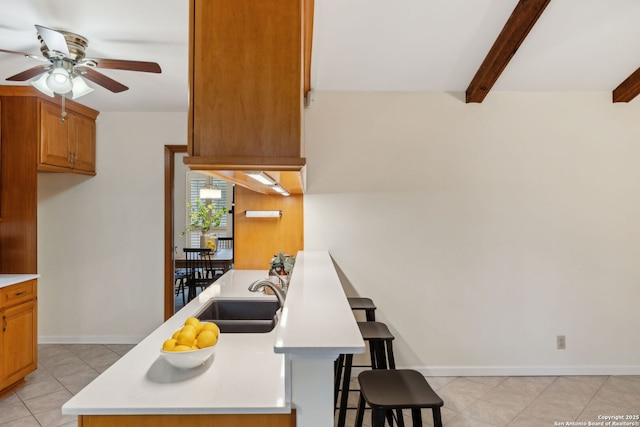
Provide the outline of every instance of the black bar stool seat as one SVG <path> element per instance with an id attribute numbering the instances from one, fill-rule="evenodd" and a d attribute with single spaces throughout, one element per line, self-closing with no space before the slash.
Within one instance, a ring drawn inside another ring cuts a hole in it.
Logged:
<path id="1" fill-rule="evenodd" d="M 366 319 L 368 321 L 375 321 L 375 313 L 376 307 L 372 300 L 372 299 L 364 297 L 348 297 L 347 299 L 352 310 L 357 311 L 355 310 L 365 311 Z"/>
<path id="2" fill-rule="evenodd" d="M 422 427 L 421 408 L 432 408 L 434 427 L 442 427 L 441 413 L 440 409 L 443 405 L 443 401 L 432 389 L 422 374 L 414 370 L 408 369 L 391 369 L 389 370 L 373 370 L 361 372 L 358 378 L 360 389 L 360 396 L 355 426 L 361 427 L 364 418 L 365 402 L 372 408 L 372 427 L 383 427 L 385 423 L 385 416 L 388 416 L 389 411 L 407 409 L 411 410 L 414 427 Z"/>

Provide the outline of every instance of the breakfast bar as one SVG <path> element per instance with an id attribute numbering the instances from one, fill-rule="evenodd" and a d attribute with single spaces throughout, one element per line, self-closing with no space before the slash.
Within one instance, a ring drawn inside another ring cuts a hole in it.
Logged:
<path id="1" fill-rule="evenodd" d="M 287 296 L 276 327 L 268 333 L 221 333 L 213 357 L 201 366 L 188 370 L 177 369 L 166 362 L 160 351 L 163 342 L 179 329 L 187 318 L 195 315 L 213 298 L 275 299 L 274 296 L 248 291 L 249 283 L 267 276 L 267 270 L 230 270 L 177 313 L 159 327 L 63 406 L 63 414 L 78 416 L 83 426 L 124 425 L 162 425 L 153 423 L 171 416 L 171 425 L 203 425 L 215 418 L 218 426 L 243 420 L 249 426 L 257 416 L 266 425 L 295 425 L 305 427 L 328 427 L 333 425 L 333 362 L 340 353 L 360 353 L 364 351 L 364 343 L 328 253 L 324 251 L 302 251 L 298 253 Z"/>

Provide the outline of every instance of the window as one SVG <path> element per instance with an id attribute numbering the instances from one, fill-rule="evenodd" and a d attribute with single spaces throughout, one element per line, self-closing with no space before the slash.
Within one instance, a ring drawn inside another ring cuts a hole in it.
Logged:
<path id="1" fill-rule="evenodd" d="M 221 190 L 222 196 L 220 199 L 210 199 L 205 202 L 212 203 L 218 208 L 225 207 L 230 211 L 232 207 L 233 184 L 221 179 L 219 179 L 193 171 L 187 172 L 186 187 L 187 202 L 193 205 L 195 205 L 199 199 L 199 190 L 208 185 L 215 187 Z M 232 237 L 233 230 L 232 221 L 232 214 L 228 213 L 222 219 L 219 227 L 214 228 L 213 231 L 219 237 Z M 200 246 L 200 237 L 201 233 L 198 230 L 193 232 L 187 232 L 186 241 L 188 247 L 196 248 Z M 190 208 L 186 206 L 186 227 L 190 226 L 189 219 Z"/>

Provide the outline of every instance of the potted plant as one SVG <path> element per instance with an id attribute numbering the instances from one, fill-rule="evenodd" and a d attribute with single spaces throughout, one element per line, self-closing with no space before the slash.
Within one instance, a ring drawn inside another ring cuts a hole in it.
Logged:
<path id="1" fill-rule="evenodd" d="M 207 204 L 199 199 L 195 205 L 191 203 L 186 203 L 190 210 L 189 217 L 190 225 L 180 234 L 183 236 L 188 232 L 192 232 L 195 230 L 201 230 L 201 248 L 209 248 L 214 252 L 217 247 L 217 236 L 210 232 L 214 228 L 219 226 L 223 217 L 228 212 L 227 207 L 219 208 L 213 203 Z"/>
<path id="2" fill-rule="evenodd" d="M 294 266 L 295 262 L 295 257 L 289 255 L 285 255 L 281 250 L 278 255 L 274 256 L 270 263 L 270 270 L 281 276 L 290 276 Z"/>

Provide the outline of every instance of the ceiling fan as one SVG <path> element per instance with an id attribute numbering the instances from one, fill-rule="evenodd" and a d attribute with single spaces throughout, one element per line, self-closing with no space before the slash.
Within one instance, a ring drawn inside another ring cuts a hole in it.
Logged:
<path id="1" fill-rule="evenodd" d="M 155 73 L 161 73 L 161 67 L 154 62 L 123 60 L 85 57 L 85 50 L 88 45 L 88 40 L 84 37 L 75 33 L 47 28 L 39 25 L 35 25 L 41 45 L 40 49 L 43 56 L 9 50 L 0 49 L 0 52 L 21 55 L 47 63 L 39 65 L 7 78 L 8 81 L 25 81 L 41 75 L 41 77 L 30 83 L 36 88 L 47 95 L 53 97 L 57 94 L 63 95 L 75 99 L 94 91 L 86 83 L 83 78 L 91 81 L 115 93 L 126 91 L 128 87 L 95 70 L 95 68 L 114 69 Z"/>

